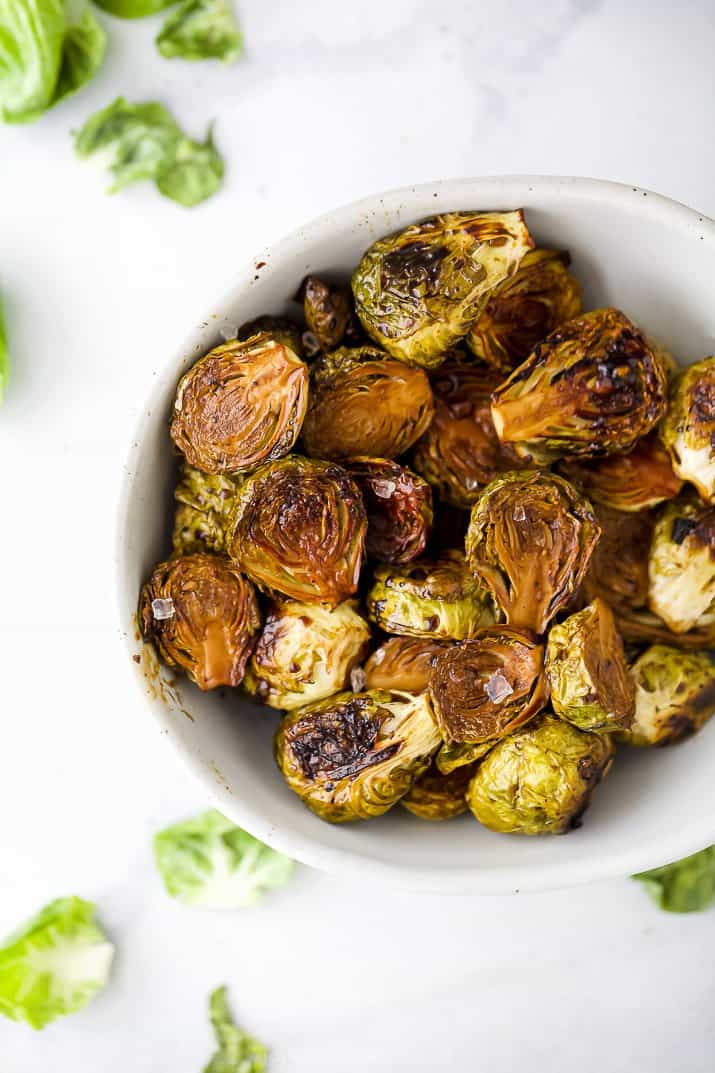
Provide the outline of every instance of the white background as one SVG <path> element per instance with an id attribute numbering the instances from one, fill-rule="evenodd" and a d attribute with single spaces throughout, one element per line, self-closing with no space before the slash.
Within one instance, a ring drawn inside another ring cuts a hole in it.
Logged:
<path id="1" fill-rule="evenodd" d="M 247 56 L 233 68 L 162 60 L 151 45 L 158 21 L 127 24 L 104 18 L 112 37 L 105 67 L 87 91 L 30 127 L 0 129 L 0 276 L 13 352 L 13 380 L 0 416 L 0 644 L 2 743 L 0 786 L 0 934 L 52 897 L 74 892 L 96 901 L 118 952 L 112 984 L 87 1011 L 38 1033 L 9 1022 L 0 1023 L 1 1073 L 199 1073 L 212 1050 L 205 1003 L 210 989 L 226 981 L 239 1018 L 273 1047 L 271 1073 L 431 1073 L 435 1070 L 553 1073 L 710 1073 L 715 1066 L 714 983 L 715 913 L 678 918 L 659 913 L 631 881 L 521 898 L 434 898 L 391 893 L 299 869 L 293 882 L 254 910 L 220 915 L 193 912 L 167 900 L 152 866 L 150 840 L 155 829 L 204 807 L 204 799 L 157 733 L 127 670 L 115 622 L 112 559 L 115 509 L 124 452 L 150 379 L 192 324 L 255 251 L 312 216 L 378 189 L 437 177 L 514 172 L 595 175 L 653 188 L 714 215 L 713 63 L 715 11 L 711 2 L 474 2 L 452 0 L 240 0 Z M 145 186 L 108 198 L 102 173 L 74 159 L 68 132 L 120 92 L 132 99 L 161 98 L 197 137 L 211 117 L 228 166 L 224 192 L 200 208 L 184 211 Z"/>

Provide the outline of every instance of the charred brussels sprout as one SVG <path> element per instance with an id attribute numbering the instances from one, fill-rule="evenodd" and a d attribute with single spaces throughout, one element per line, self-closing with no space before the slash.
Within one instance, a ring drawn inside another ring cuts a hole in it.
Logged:
<path id="1" fill-rule="evenodd" d="M 522 468 L 523 463 L 512 449 L 500 443 L 493 425 L 490 408 L 491 394 L 502 380 L 499 374 L 485 366 L 467 362 L 453 355 L 432 375 L 431 381 L 435 402 L 435 417 L 414 448 L 413 465 L 437 491 L 441 499 L 457 507 L 463 508 L 471 506 L 479 495 L 479 490 L 501 472 Z"/>
<path id="2" fill-rule="evenodd" d="M 340 348 L 318 359 L 312 367 L 310 403 L 303 428 L 303 442 L 307 455 L 340 460 L 363 456 L 393 458 L 405 452 L 424 432 L 433 417 L 433 398 L 428 379 L 423 370 L 410 367 L 386 356 L 372 347 Z"/>
<path id="3" fill-rule="evenodd" d="M 666 410 L 667 374 L 663 357 L 628 318 L 615 308 L 603 308 L 575 318 L 553 331 L 493 395 L 492 415 L 497 433 L 503 442 L 513 444 L 521 456 L 545 465 L 561 457 L 594 457 L 631 450 L 637 440 L 652 430 Z"/>
<path id="4" fill-rule="evenodd" d="M 708 357 L 684 370 L 672 385 L 669 410 L 662 424 L 661 435 L 671 457 L 676 474 L 681 478 L 692 483 L 704 499 L 710 502 L 715 501 L 715 357 Z"/>
<path id="5" fill-rule="evenodd" d="M 627 513 L 595 503 L 594 512 L 601 531 L 601 536 L 593 551 L 588 569 L 583 577 L 582 592 L 588 602 L 600 596 L 617 612 L 646 606 L 648 593 L 648 572 L 646 550 L 650 544 L 655 519 L 653 512 Z"/>
<path id="6" fill-rule="evenodd" d="M 303 357 L 303 349 L 301 328 L 297 323 L 289 318 L 269 315 L 262 315 L 246 323 L 238 329 L 237 337 L 239 341 L 244 342 L 258 334 L 266 334 L 301 358 Z"/>
<path id="7" fill-rule="evenodd" d="M 635 716 L 631 730 L 621 736 L 622 740 L 637 746 L 653 745 L 662 746 L 675 744 L 693 735 L 706 723 L 715 710 L 715 667 L 711 653 L 693 651 L 688 652 L 657 643 L 648 649 L 633 664 L 632 673 L 635 684 Z"/>
<path id="8" fill-rule="evenodd" d="M 343 693 L 290 714 L 282 721 L 275 740 L 276 761 L 289 786 L 320 819 L 336 823 L 369 818 L 385 813 L 406 794 L 416 779 L 426 770 L 440 740 L 427 694 L 413 696 L 408 693 L 377 691 L 355 694 Z"/>
<path id="9" fill-rule="evenodd" d="M 614 750 L 609 736 L 582 732 L 570 724 L 547 715 L 497 744 L 480 764 L 470 784 L 467 795 L 467 803 L 477 820 L 492 831 L 532 835 L 565 833 L 578 825 L 595 788 L 611 766 Z"/>
<path id="10" fill-rule="evenodd" d="M 514 275 L 496 288 L 490 297 L 484 310 L 467 336 L 467 343 L 475 355 L 502 373 L 507 374 L 523 362 L 538 343 L 564 322 L 581 313 L 581 296 L 579 284 L 569 272 L 570 258 L 568 252 L 543 249 L 535 249 L 527 252 Z"/>
<path id="11" fill-rule="evenodd" d="M 508 623 L 542 634 L 556 613 L 567 604 L 580 583 L 600 534 L 600 529 L 589 503 L 566 481 L 550 473 L 509 473 L 496 480 L 485 489 L 473 508 L 466 543 L 468 561 L 472 570 L 492 592 Z"/>
<path id="12" fill-rule="evenodd" d="M 179 383 L 171 426 L 172 439 L 189 463 L 209 473 L 248 473 L 266 461 L 280 458 L 291 450 L 299 434 L 306 411 L 308 392 L 308 367 L 290 350 L 266 333 L 241 342 L 235 340 L 215 348 L 193 365 Z"/>
<path id="13" fill-rule="evenodd" d="M 163 661 L 170 666 L 180 668 L 202 690 L 239 685 L 260 628 L 260 617 L 253 587 L 229 560 L 215 555 L 195 554 L 176 558 L 158 565 L 140 593 L 139 620 L 144 640 L 154 643 Z"/>
<path id="14" fill-rule="evenodd" d="M 274 708 L 290 710 L 321 700 L 343 689 L 348 685 L 351 671 L 362 659 L 370 638 L 370 631 L 367 623 L 357 611 L 357 602 L 346 601 L 332 610 L 318 605 L 287 601 L 277 604 L 269 614 L 248 666 L 244 682 L 246 690 Z"/>
<path id="15" fill-rule="evenodd" d="M 433 517 L 431 488 L 423 479 L 397 463 L 380 458 L 356 458 L 345 463 L 345 467 L 361 492 L 366 509 L 368 523 L 366 545 L 368 557 L 387 563 L 400 564 L 412 561 L 424 552 Z"/>
<path id="16" fill-rule="evenodd" d="M 674 473 L 667 453 L 654 433 L 639 441 L 629 454 L 609 456 L 601 460 L 563 462 L 559 468 L 561 473 L 584 492 L 590 500 L 624 512 L 635 512 L 650 508 L 676 496 L 682 487 L 682 482 Z"/>
<path id="17" fill-rule="evenodd" d="M 356 342 L 361 334 L 353 306 L 352 295 L 349 288 L 331 285 L 314 276 L 308 276 L 304 280 L 298 293 L 297 300 L 303 303 L 306 323 L 308 331 L 314 337 L 316 349 L 325 352 L 334 350 L 344 342 Z"/>
<path id="18" fill-rule="evenodd" d="M 583 730 L 596 731 L 614 731 L 628 728 L 633 720 L 635 696 L 634 686 L 627 667 L 622 641 L 616 627 L 612 612 L 599 598 L 592 604 L 551 629 L 547 645 L 546 670 L 550 685 L 552 706 L 557 715 Z"/>
<path id="19" fill-rule="evenodd" d="M 648 563 L 649 579 L 649 606 L 652 612 L 659 616 L 674 633 L 682 634 L 696 627 L 709 627 L 715 623 L 715 508 L 704 506 L 694 494 L 684 496 L 666 507 L 655 526 Z"/>
<path id="20" fill-rule="evenodd" d="M 175 554 L 184 555 L 199 552 L 221 553 L 225 551 L 225 532 L 235 500 L 239 479 L 220 474 L 209 475 L 184 462 L 181 467 L 179 483 L 174 493 L 177 504 L 173 535 L 173 549 Z"/>
<path id="21" fill-rule="evenodd" d="M 520 211 L 501 213 L 449 213 L 412 226 L 377 241 L 366 253 L 354 273 L 352 283 L 357 313 L 368 335 L 397 359 L 429 367 L 439 365 L 447 349 L 467 334 L 493 289 L 515 272 L 523 256 L 534 245 Z"/>
<path id="22" fill-rule="evenodd" d="M 408 792 L 401 800 L 400 804 L 411 813 L 421 819 L 432 821 L 441 821 L 454 818 L 467 811 L 466 793 L 475 769 L 473 765 L 462 767 L 446 776 L 433 764 L 423 775 L 419 777 Z"/>
<path id="23" fill-rule="evenodd" d="M 390 638 L 373 653 L 364 666 L 365 688 L 370 689 L 399 690 L 418 694 L 428 689 L 431 670 L 437 657 L 450 646 L 448 642 L 435 640 L 427 637 L 415 637 L 404 636 Z"/>
<path id="24" fill-rule="evenodd" d="M 367 606 L 370 619 L 388 633 L 421 637 L 461 639 L 473 636 L 481 628 L 494 622 L 493 607 L 488 593 L 471 575 L 460 552 L 452 550 L 435 562 L 422 560 L 401 567 L 379 566 L 375 571 L 373 584 L 367 595 Z"/>
<path id="25" fill-rule="evenodd" d="M 244 572 L 262 588 L 305 602 L 336 605 L 356 591 L 364 553 L 366 522 L 365 511 L 358 489 L 343 469 L 331 463 L 292 456 L 263 467 L 248 479 L 240 489 L 228 531 L 227 548 L 230 555 Z"/>

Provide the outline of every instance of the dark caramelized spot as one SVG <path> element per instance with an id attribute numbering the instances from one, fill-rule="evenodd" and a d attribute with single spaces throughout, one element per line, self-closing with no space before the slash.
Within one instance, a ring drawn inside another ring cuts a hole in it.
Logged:
<path id="1" fill-rule="evenodd" d="M 401 746 L 396 742 L 376 751 L 375 746 L 381 726 L 390 713 L 383 709 L 372 715 L 367 714 L 368 702 L 361 698 L 356 698 L 297 722 L 286 731 L 286 739 L 305 777 L 312 781 L 321 778 L 336 781 L 349 777 L 394 755 Z"/>
<path id="2" fill-rule="evenodd" d="M 448 255 L 448 250 L 444 247 L 421 241 L 417 241 L 395 250 L 385 256 L 382 269 L 383 279 L 388 287 L 399 283 L 399 290 L 416 297 L 437 295 L 438 291 L 442 264 Z"/>

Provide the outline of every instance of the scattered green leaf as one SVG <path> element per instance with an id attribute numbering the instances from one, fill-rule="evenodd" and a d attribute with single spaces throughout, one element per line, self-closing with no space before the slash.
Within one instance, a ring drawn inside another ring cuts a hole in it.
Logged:
<path id="1" fill-rule="evenodd" d="M 0 301 L 0 402 L 2 401 L 6 388 L 9 376 L 9 354 L 5 327 L 3 315 L 2 303 Z"/>
<path id="2" fill-rule="evenodd" d="M 671 912 L 684 913 L 704 910 L 715 901 L 715 845 L 668 865 L 635 875 L 633 878 L 643 883 L 651 896 L 661 909 Z"/>
<path id="3" fill-rule="evenodd" d="M 157 38 L 157 45 L 160 52 L 166 58 L 180 58 L 188 60 L 200 60 L 216 58 L 228 63 L 235 61 L 242 51 L 243 45 L 242 37 L 228 0 L 182 0 L 179 6 L 169 14 Z"/>
<path id="4" fill-rule="evenodd" d="M 156 178 L 157 185 L 161 193 L 186 207 L 192 207 L 216 193 L 221 187 L 224 174 L 224 164 L 213 143 L 212 129 L 210 127 L 205 143 L 199 143 L 184 137 L 176 144 L 174 153 L 167 157 L 163 163 Z"/>
<path id="5" fill-rule="evenodd" d="M 177 1 L 175 0 L 93 0 L 97 5 L 110 14 L 125 19 L 134 19 L 146 17 L 158 13 Z"/>
<path id="6" fill-rule="evenodd" d="M 212 992 L 209 1003 L 210 1017 L 218 1045 L 218 1049 L 204 1069 L 203 1073 L 265 1073 L 268 1051 L 266 1047 L 235 1024 L 228 1006 L 225 985 Z"/>

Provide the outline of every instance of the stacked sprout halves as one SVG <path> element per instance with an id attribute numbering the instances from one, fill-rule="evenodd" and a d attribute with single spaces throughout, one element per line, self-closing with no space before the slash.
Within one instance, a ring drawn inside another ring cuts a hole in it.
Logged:
<path id="1" fill-rule="evenodd" d="M 584 310 L 567 253 L 535 248 L 521 211 L 450 213 L 416 224 L 371 245 L 353 274 L 351 288 L 310 276 L 297 291 L 296 319 L 263 315 L 197 361 L 179 381 L 170 434 L 181 456 L 172 555 L 156 567 L 141 591 L 140 618 L 144 639 L 202 689 L 237 687 L 283 714 L 275 735 L 275 759 L 288 785 L 321 819 L 338 822 L 377 817 L 399 803 L 421 819 L 444 820 L 468 811 L 494 832 L 561 833 L 577 826 L 595 788 L 610 768 L 617 743 L 658 746 L 676 743 L 700 729 L 715 707 L 715 471 L 715 357 L 684 370 L 619 309 Z"/>

